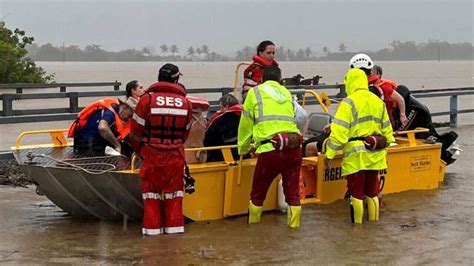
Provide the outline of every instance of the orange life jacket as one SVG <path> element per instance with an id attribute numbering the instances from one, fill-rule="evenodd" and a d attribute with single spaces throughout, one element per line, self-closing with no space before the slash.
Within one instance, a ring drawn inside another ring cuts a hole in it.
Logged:
<path id="1" fill-rule="evenodd" d="M 377 83 L 376 81 L 376 86 L 382 88 L 385 86 L 390 87 L 395 91 L 397 91 L 398 84 L 395 82 L 390 80 L 384 79 L 380 79 Z M 397 103 L 394 101 L 391 102 L 391 103 L 391 107 L 396 108 L 397 108 Z M 390 104 L 390 103 L 386 103 L 386 104 Z"/>
<path id="2" fill-rule="evenodd" d="M 380 87 L 389 85 L 390 86 L 395 90 L 397 90 L 397 86 L 399 85 L 395 82 L 390 80 L 384 79 L 382 79 L 378 81 L 375 85 Z"/>
<path id="3" fill-rule="evenodd" d="M 104 99 L 93 102 L 80 111 L 75 121 L 72 122 L 69 128 L 68 133 L 68 138 L 73 138 L 79 134 L 81 129 L 85 127 L 90 117 L 95 113 L 100 110 L 108 109 L 114 114 L 116 127 L 118 135 L 116 138 L 119 141 L 125 138 L 129 134 L 130 130 L 129 122 L 127 125 L 123 125 L 120 116 L 116 112 L 113 107 L 113 106 L 121 103 L 115 98 L 104 98 Z"/>

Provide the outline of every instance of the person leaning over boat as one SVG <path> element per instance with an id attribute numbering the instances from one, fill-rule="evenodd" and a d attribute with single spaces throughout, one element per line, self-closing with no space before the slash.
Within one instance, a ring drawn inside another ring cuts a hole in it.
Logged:
<path id="1" fill-rule="evenodd" d="M 371 75 L 368 77 L 369 83 L 381 89 L 383 93 L 383 100 L 386 106 L 389 117 L 393 128 L 396 129 L 403 127 L 408 123 L 408 119 L 405 114 L 406 106 L 404 99 L 397 91 L 398 86 L 396 82 L 386 79 L 382 79 L 383 70 L 381 66 L 375 65 L 374 66 L 371 71 Z M 396 121 L 393 115 L 393 107 L 398 108 L 400 114 L 398 121 Z"/>
<path id="2" fill-rule="evenodd" d="M 337 150 L 343 150 L 342 169 L 342 176 L 347 176 L 347 185 L 350 195 L 350 207 L 351 219 L 353 223 L 362 223 L 364 208 L 363 203 L 364 197 L 367 202 L 369 222 L 379 220 L 378 179 L 378 171 L 387 168 L 386 158 L 387 154 L 386 148 L 388 144 L 395 141 L 389 118 L 383 101 L 374 94 L 369 91 L 367 75 L 360 68 L 349 69 L 345 77 L 345 85 L 347 97 L 342 100 L 336 112 L 330 127 L 331 131 L 327 145 L 326 158 L 326 167 L 330 167 L 330 162 L 335 156 Z"/>
<path id="3" fill-rule="evenodd" d="M 136 154 L 143 159 L 139 174 L 142 178 L 141 187 L 144 209 L 142 234 L 147 235 L 158 235 L 164 233 L 171 234 L 184 232 L 184 220 L 182 210 L 183 190 L 184 186 L 183 181 L 185 158 L 183 145 L 188 135 L 192 117 L 192 105 L 186 97 L 186 92 L 183 86 L 177 84 L 181 74 L 177 66 L 170 64 L 165 64 L 160 68 L 157 82 L 151 85 L 140 99 L 133 115 L 130 136 L 132 146 Z"/>
<path id="4" fill-rule="evenodd" d="M 243 109 L 242 104 L 239 104 L 238 100 L 233 94 L 228 94 L 223 96 L 219 99 L 220 109 L 212 115 L 206 126 L 206 129 L 204 141 L 204 146 L 207 147 L 214 146 L 233 145 L 237 144 L 238 127 Z M 209 150 L 207 158 L 207 162 L 223 161 L 224 159 L 221 150 Z M 232 149 L 232 153 L 235 160 L 238 160 L 238 153 L 237 149 Z"/>
<path id="5" fill-rule="evenodd" d="M 81 156 L 104 156 L 106 147 L 112 147 L 118 153 L 122 152 L 122 147 L 120 143 L 129 133 L 129 128 L 126 124 L 132 116 L 135 104 L 129 100 L 122 101 L 114 98 L 107 98 L 93 102 L 84 108 L 78 115 L 77 119 L 69 127 L 68 137 L 74 138 L 74 153 Z"/>
<path id="6" fill-rule="evenodd" d="M 263 68 L 263 83 L 249 90 L 244 106 L 243 114 L 241 118 L 238 130 L 238 150 L 240 155 L 251 153 L 251 140 L 255 142 L 258 157 L 250 197 L 248 223 L 259 223 L 262 212 L 264 201 L 268 190 L 274 178 L 281 173 L 283 180 L 285 199 L 288 204 L 288 227 L 297 229 L 300 225 L 301 209 L 299 191 L 299 178 L 302 159 L 302 152 L 301 148 L 302 138 L 295 120 L 293 100 L 289 91 L 279 83 L 281 79 L 281 71 L 277 65 Z"/>
<path id="7" fill-rule="evenodd" d="M 249 89 L 261 83 L 262 83 L 262 68 L 270 66 L 278 66 L 278 64 L 275 60 L 275 44 L 269 40 L 265 40 L 260 43 L 257 47 L 257 54 L 252 57 L 253 63 L 244 70 L 244 83 L 242 87 L 241 98 L 242 96 L 242 102 L 244 101 Z"/>

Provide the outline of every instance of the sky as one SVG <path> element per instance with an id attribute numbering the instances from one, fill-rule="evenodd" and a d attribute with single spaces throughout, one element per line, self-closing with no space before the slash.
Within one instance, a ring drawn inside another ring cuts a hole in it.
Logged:
<path id="1" fill-rule="evenodd" d="M 205 44 L 218 53 L 231 54 L 247 45 L 255 47 L 260 41 L 270 39 L 278 45 L 294 49 L 310 47 L 317 55 L 325 45 L 332 51 L 336 51 L 343 42 L 349 51 L 374 50 L 388 47 L 392 40 L 424 42 L 431 40 L 438 40 L 452 42 L 473 42 L 473 0 L 280 0 L 222 0 L 218 1 L 178 0 L 115 0 L 69 0 L 0 0 L 0 19 L 6 22 L 7 27 L 24 29 L 40 45 L 48 43 L 58 46 L 78 45 L 82 47 L 91 44 L 101 45 L 103 49 L 115 51 L 131 48 L 154 47 L 158 51 L 161 44 L 177 44 L 183 52 L 188 46 L 198 47 Z"/>

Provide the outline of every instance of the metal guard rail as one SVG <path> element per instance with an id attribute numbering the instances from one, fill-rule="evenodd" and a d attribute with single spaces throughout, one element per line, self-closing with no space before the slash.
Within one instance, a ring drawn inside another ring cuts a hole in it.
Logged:
<path id="1" fill-rule="evenodd" d="M 0 100 L 2 100 L 2 111 L 0 111 L 0 124 L 36 122 L 71 120 L 75 118 L 77 114 L 84 107 L 79 107 L 79 98 L 94 97 L 119 96 L 125 95 L 125 91 L 118 90 L 121 83 L 117 82 L 100 82 L 96 83 L 66 83 L 44 84 L 0 84 L 0 89 L 16 89 L 61 88 L 64 92 L 54 93 L 36 93 L 28 94 L 18 93 L 0 94 Z M 457 127 L 457 114 L 474 113 L 474 109 L 458 109 L 458 96 L 469 95 L 474 95 L 474 87 L 463 87 L 461 88 L 433 89 L 411 91 L 412 95 L 418 98 L 450 97 L 450 107 L 449 111 L 433 112 L 431 116 L 450 116 L 449 126 L 453 127 Z M 52 99 L 54 98 L 59 99 L 69 99 L 69 107 L 59 108 L 51 108 L 20 110 L 13 110 L 13 100 Z M 332 99 L 339 99 L 345 97 L 345 91 L 343 83 L 333 85 L 316 85 L 308 86 L 304 85 L 292 86 L 287 86 L 293 93 L 298 95 L 301 100 L 306 90 L 338 90 L 335 94 L 328 96 Z M 188 94 L 216 93 L 222 96 L 233 92 L 235 88 L 227 87 L 222 88 L 209 88 L 187 89 Z M 115 90 L 111 91 L 66 92 L 66 87 L 113 86 Z M 219 107 L 218 101 L 210 101 L 210 111 L 217 111 Z M 319 104 L 317 100 L 307 100 L 306 103 L 310 105 Z"/>

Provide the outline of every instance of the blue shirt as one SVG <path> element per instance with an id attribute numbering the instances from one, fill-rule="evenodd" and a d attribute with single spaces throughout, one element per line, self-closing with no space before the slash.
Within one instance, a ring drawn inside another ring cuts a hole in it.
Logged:
<path id="1" fill-rule="evenodd" d="M 100 134 L 98 127 L 100 121 L 102 120 L 106 121 L 114 134 L 116 134 L 115 118 L 115 114 L 111 111 L 107 109 L 102 109 L 104 110 L 99 110 L 94 113 L 89 119 L 85 126 L 81 129 L 79 135 L 75 141 L 75 143 L 90 143 L 92 142 L 97 144 L 102 143 L 106 144 L 108 143 Z M 118 104 L 112 107 L 118 115 L 120 106 Z"/>

